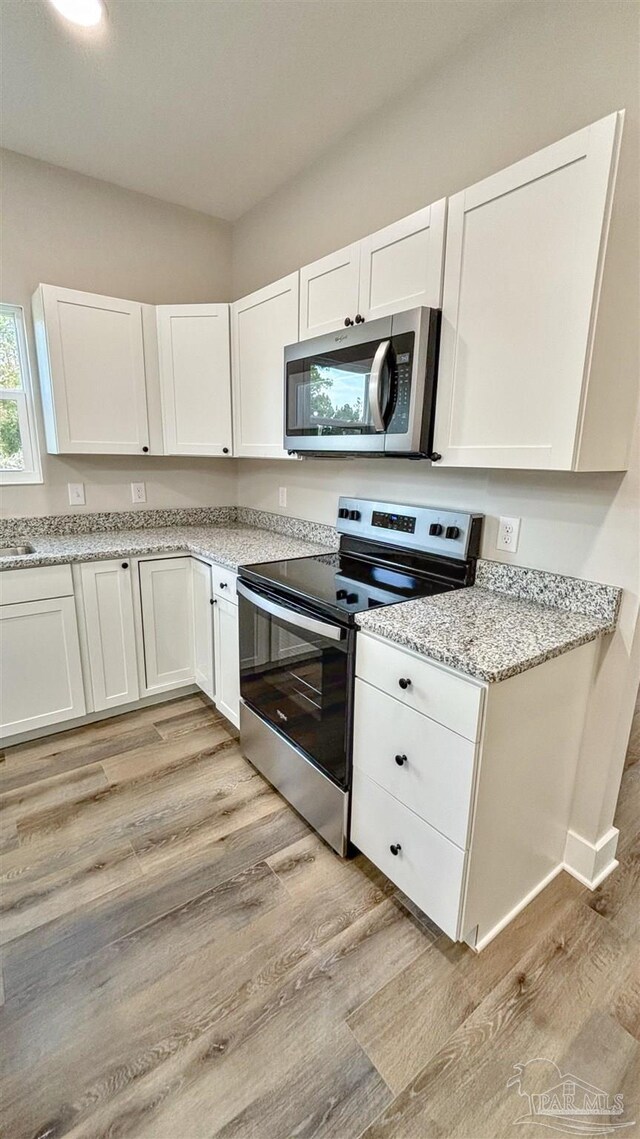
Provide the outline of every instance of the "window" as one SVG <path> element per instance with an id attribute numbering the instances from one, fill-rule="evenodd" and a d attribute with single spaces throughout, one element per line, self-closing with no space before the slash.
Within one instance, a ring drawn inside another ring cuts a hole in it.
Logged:
<path id="1" fill-rule="evenodd" d="M 26 341 L 23 309 L 19 306 L 0 303 L 0 483 L 40 483 L 42 479 Z"/>

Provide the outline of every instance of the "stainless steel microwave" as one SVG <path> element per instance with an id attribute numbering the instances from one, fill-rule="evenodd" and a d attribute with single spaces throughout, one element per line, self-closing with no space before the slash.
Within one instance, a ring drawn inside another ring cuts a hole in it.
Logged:
<path id="1" fill-rule="evenodd" d="M 285 348 L 284 448 L 308 455 L 356 454 L 436 459 L 432 449 L 434 409 L 441 311 L 422 307 L 366 322 Z"/>

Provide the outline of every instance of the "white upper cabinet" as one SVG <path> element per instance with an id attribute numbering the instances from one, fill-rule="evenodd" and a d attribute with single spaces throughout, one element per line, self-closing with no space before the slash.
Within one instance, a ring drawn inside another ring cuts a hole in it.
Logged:
<path id="1" fill-rule="evenodd" d="M 164 446 L 165 454 L 221 456 L 232 454 L 231 389 L 229 326 L 229 306 L 225 304 L 163 305 L 156 308 L 157 318 Z"/>
<path id="2" fill-rule="evenodd" d="M 283 447 L 284 423 L 284 346 L 298 341 L 299 276 L 296 272 L 234 303 L 231 308 L 234 412 L 234 452 L 236 456 L 279 459 L 289 457 Z"/>
<path id="3" fill-rule="evenodd" d="M 618 420 L 607 421 L 607 402 L 615 416 L 615 393 L 606 401 L 599 387 L 607 378 L 589 380 L 589 367 L 623 115 L 620 111 L 455 195 L 449 202 L 443 306 L 443 322 L 434 447 L 445 465 L 566 470 L 624 468 L 627 440 Z M 604 410 L 599 418 L 590 413 L 596 404 Z"/>
<path id="4" fill-rule="evenodd" d="M 337 330 L 347 323 L 358 323 L 420 306 L 439 308 L 441 304 L 446 210 L 444 199 L 414 213 L 355 243 L 300 269 L 300 340 Z"/>
<path id="5" fill-rule="evenodd" d="M 346 248 L 336 251 L 305 267 L 300 270 L 300 339 L 303 340 L 333 331 L 345 325 L 346 320 L 353 322 L 358 311 L 360 268 L 360 243 L 354 243 Z"/>
<path id="6" fill-rule="evenodd" d="M 33 297 L 33 314 L 48 451 L 55 453 L 134 454 L 149 450 L 142 315 L 143 306 L 138 303 L 41 284 Z"/>
<path id="7" fill-rule="evenodd" d="M 358 312 L 368 320 L 421 306 L 440 308 L 442 301 L 443 266 L 446 212 L 445 198 L 402 219 L 363 239 L 360 243 L 360 271 Z"/>

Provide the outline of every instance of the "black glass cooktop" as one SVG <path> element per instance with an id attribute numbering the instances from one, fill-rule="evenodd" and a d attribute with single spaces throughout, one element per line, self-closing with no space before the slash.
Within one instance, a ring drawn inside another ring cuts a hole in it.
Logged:
<path id="1" fill-rule="evenodd" d="M 404 567 L 384 566 L 343 553 L 336 553 L 244 566 L 240 572 L 241 576 L 264 586 L 296 597 L 311 604 L 336 611 L 347 616 L 378 607 L 436 594 L 453 587 L 449 583 L 414 573 Z"/>

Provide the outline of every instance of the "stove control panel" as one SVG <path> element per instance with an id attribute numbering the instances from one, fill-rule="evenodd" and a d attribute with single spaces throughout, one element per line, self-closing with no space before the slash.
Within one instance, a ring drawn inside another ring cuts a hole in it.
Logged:
<path id="1" fill-rule="evenodd" d="M 479 555 L 480 539 L 483 516 L 479 514 L 429 507 L 380 502 L 372 500 L 340 497 L 338 510 L 337 529 L 342 534 L 418 551 L 461 560 Z"/>

